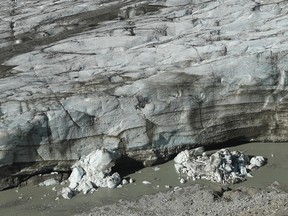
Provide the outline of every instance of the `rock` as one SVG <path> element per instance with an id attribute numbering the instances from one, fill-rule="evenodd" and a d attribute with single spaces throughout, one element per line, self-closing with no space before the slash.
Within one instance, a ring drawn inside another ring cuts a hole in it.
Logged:
<path id="1" fill-rule="evenodd" d="M 131 184 L 135 181 L 131 178 L 129 180 L 130 185 Z"/>
<path id="2" fill-rule="evenodd" d="M 176 153 L 184 149 L 226 142 L 231 140 L 276 141 L 288 141 L 287 108 L 287 53 L 288 47 L 286 6 L 284 1 L 266 1 L 262 3 L 244 0 L 208 1 L 172 0 L 155 2 L 151 1 L 139 1 L 140 7 L 135 7 L 135 2 L 124 0 L 120 2 L 80 1 L 39 1 L 25 0 L 25 7 L 22 1 L 13 1 L 3 0 L 0 9 L 0 141 L 0 168 L 2 189 L 20 184 L 15 177 L 19 165 L 39 163 L 43 164 L 48 161 L 66 162 L 75 161 L 102 147 L 112 150 L 117 149 L 129 157 L 148 166 L 167 160 Z M 32 174 L 47 173 L 44 167 L 39 166 Z M 14 171 L 8 174 L 3 172 L 6 166 L 12 166 Z M 93 13 L 93 19 L 87 19 Z M 55 170 L 56 164 L 49 171 Z M 62 172 L 64 167 L 56 170 Z M 109 15 L 103 16 L 108 11 Z"/>

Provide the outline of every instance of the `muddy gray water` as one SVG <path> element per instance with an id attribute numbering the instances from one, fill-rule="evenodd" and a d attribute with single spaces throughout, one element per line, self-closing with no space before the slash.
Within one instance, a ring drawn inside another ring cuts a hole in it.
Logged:
<path id="1" fill-rule="evenodd" d="M 145 168 L 136 173 L 128 175 L 136 181 L 132 184 L 127 185 L 122 188 L 112 189 L 100 189 L 96 192 L 88 195 L 79 194 L 70 200 L 57 199 L 57 192 L 52 190 L 52 187 L 35 187 L 29 186 L 18 189 L 13 189 L 0 192 L 0 215 L 10 216 L 20 214 L 23 216 L 27 215 L 32 216 L 46 215 L 65 216 L 81 213 L 87 211 L 96 206 L 108 205 L 121 199 L 135 200 L 146 194 L 153 194 L 162 191 L 172 190 L 175 186 L 179 186 L 183 187 L 199 183 L 207 184 L 212 187 L 219 187 L 221 185 L 205 181 L 189 181 L 183 185 L 179 182 L 179 178 L 174 168 L 174 162 L 172 161 L 159 165 L 160 170 L 156 171 L 151 167 Z M 253 178 L 248 178 L 246 182 L 229 186 L 235 188 L 242 186 L 265 188 L 275 181 L 278 181 L 283 189 L 288 191 L 288 143 L 247 143 L 247 144 L 231 147 L 230 150 L 239 150 L 250 155 L 262 155 L 268 159 L 268 163 L 263 167 L 253 172 Z M 149 181 L 153 184 L 145 185 L 141 182 L 145 180 Z M 56 186 L 59 192 L 63 186 Z M 165 188 L 166 184 L 172 188 Z"/>

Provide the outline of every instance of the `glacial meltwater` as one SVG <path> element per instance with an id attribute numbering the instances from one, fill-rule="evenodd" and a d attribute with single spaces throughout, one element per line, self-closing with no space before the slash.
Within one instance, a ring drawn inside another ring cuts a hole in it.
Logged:
<path id="1" fill-rule="evenodd" d="M 190 180 L 183 184 L 180 183 L 179 177 L 174 167 L 174 162 L 173 160 L 163 164 L 152 167 L 148 167 L 126 176 L 134 179 L 134 183 L 125 185 L 121 188 L 112 189 L 102 188 L 91 194 L 78 194 L 70 200 L 65 200 L 58 194 L 64 186 L 56 185 L 56 191 L 52 190 L 53 186 L 27 186 L 17 189 L 16 188 L 0 192 L 0 215 L 10 216 L 14 215 L 29 216 L 49 215 L 58 216 L 67 216 L 88 211 L 94 207 L 110 204 L 121 199 L 134 200 L 146 194 L 153 194 L 162 191 L 173 190 L 175 186 L 183 187 L 199 183 L 208 185 L 212 187 L 218 187 L 222 185 L 202 180 L 194 181 Z M 241 183 L 228 186 L 234 188 L 242 186 L 255 187 L 264 189 L 276 181 L 280 184 L 280 188 L 288 192 L 288 143 L 249 143 L 227 148 L 231 150 L 238 150 L 248 155 L 260 155 L 267 158 L 267 164 L 259 169 L 252 172 L 253 178 L 247 178 L 247 180 Z M 152 184 L 142 184 L 143 180 Z M 214 152 L 210 150 L 208 153 Z"/>

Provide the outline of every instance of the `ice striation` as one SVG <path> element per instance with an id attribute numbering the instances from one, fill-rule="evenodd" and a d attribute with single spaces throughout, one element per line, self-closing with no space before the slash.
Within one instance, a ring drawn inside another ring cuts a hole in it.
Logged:
<path id="1" fill-rule="evenodd" d="M 288 9 L 286 1 L 276 0 L 223 0 L 208 1 L 188 0 L 136 1 L 80 0 L 76 1 L 64 0 L 47 0 L 43 1 L 29 0 L 2 0 L 0 11 L 0 190 L 19 185 L 24 178 L 43 173 L 48 173 L 54 171 L 67 172 L 72 163 L 103 147 L 110 150 L 118 150 L 124 157 L 149 166 L 165 161 L 183 149 L 234 141 L 288 141 L 288 91 L 287 87 L 288 57 Z"/>

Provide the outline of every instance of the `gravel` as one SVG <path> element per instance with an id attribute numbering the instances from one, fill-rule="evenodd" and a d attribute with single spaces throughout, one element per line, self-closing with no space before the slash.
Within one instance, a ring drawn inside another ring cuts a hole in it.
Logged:
<path id="1" fill-rule="evenodd" d="M 252 215 L 288 215 L 288 194 L 285 192 L 280 190 L 273 186 L 271 186 L 265 190 L 260 189 L 243 187 L 232 190 L 228 188 L 225 189 L 213 190 L 207 186 L 201 185 L 195 185 L 187 187 L 172 189 L 170 191 L 163 193 L 162 192 L 155 195 L 146 195 L 137 200 L 130 201 L 128 200 L 120 200 L 113 204 L 95 208 L 87 213 L 83 213 L 77 216 L 92 216 L 107 215 L 111 216 L 116 215 L 142 216 L 169 215 L 177 216 L 194 215 L 241 215 L 245 216 Z"/>

